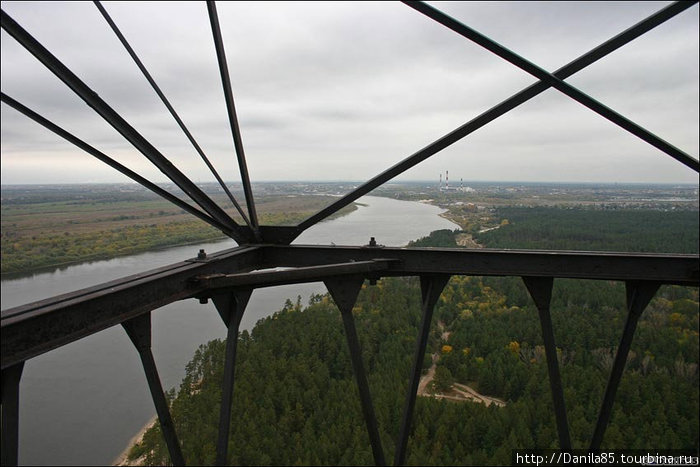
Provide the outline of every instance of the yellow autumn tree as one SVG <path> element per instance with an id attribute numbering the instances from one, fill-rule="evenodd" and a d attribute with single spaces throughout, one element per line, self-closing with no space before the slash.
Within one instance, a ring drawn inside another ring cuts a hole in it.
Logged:
<path id="1" fill-rule="evenodd" d="M 518 355 L 520 351 L 520 344 L 516 341 L 512 341 L 507 345 L 507 349 L 515 355 Z"/>

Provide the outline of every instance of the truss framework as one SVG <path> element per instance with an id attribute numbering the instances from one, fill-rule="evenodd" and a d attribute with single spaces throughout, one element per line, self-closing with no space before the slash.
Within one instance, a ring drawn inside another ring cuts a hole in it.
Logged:
<path id="1" fill-rule="evenodd" d="M 226 464 L 238 327 L 253 289 L 275 285 L 323 281 L 341 313 L 375 464 L 386 464 L 351 310 L 364 280 L 390 276 L 419 276 L 421 281 L 422 317 L 393 464 L 403 465 L 424 353 L 434 306 L 451 275 L 521 276 L 539 312 L 560 447 L 570 450 L 571 444 L 550 314 L 551 295 L 554 278 L 577 278 L 626 282 L 628 315 L 589 449 L 599 450 L 610 416 L 612 407 L 639 317 L 661 284 L 699 285 L 698 255 L 688 255 L 545 251 L 384 248 L 371 241 L 368 245 L 355 247 L 293 246 L 289 245 L 299 234 L 367 193 L 551 87 L 567 95 L 697 172 L 699 161 L 567 83 L 565 79 L 697 3 L 675 2 L 552 73 L 548 72 L 429 5 L 406 1 L 407 5 L 540 79 L 536 82 L 381 173 L 294 227 L 259 226 L 241 137 L 215 3 L 210 1 L 207 6 L 234 145 L 241 173 L 247 216 L 101 3 L 96 6 L 233 203 L 246 224 L 241 226 L 47 49 L 3 11 L 1 26 L 187 194 L 194 205 L 179 199 L 4 93 L 1 101 L 237 241 L 241 246 L 11 309 L 2 312 L 2 465 L 17 465 L 19 385 L 25 360 L 120 323 L 139 352 L 173 464 L 185 464 L 151 352 L 151 311 L 172 302 L 189 298 L 212 299 L 228 330 L 217 451 L 217 464 Z"/>

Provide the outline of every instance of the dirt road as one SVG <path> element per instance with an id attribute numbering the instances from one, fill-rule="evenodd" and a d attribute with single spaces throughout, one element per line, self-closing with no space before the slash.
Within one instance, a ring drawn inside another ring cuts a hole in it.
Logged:
<path id="1" fill-rule="evenodd" d="M 417 395 L 463 402 L 464 401 L 471 401 L 485 404 L 487 406 L 494 404 L 500 407 L 507 405 L 503 400 L 480 394 L 472 388 L 466 385 L 458 383 L 454 383 L 448 392 L 433 394 L 428 390 L 435 374 L 437 363 L 440 358 L 439 352 L 432 355 L 432 364 L 427 373 L 421 377 L 417 391 Z M 450 332 L 444 330 L 444 323 L 438 321 L 438 326 L 442 333 L 441 337 L 443 342 L 447 342 L 450 336 Z"/>

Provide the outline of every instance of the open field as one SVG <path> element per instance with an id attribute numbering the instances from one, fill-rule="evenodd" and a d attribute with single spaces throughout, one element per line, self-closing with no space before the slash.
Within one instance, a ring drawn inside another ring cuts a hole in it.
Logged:
<path id="1" fill-rule="evenodd" d="M 2 186 L 2 234 L 1 238 L 2 274 L 24 273 L 90 260 L 103 259 L 171 246 L 202 242 L 223 238 L 220 232 L 136 184 L 100 184 L 91 185 Z M 683 228 L 683 232 L 697 230 L 698 187 L 694 185 L 656 185 L 529 184 L 474 182 L 449 190 L 430 182 L 388 183 L 373 191 L 372 195 L 412 201 L 428 202 L 447 209 L 443 216 L 457 223 L 463 231 L 459 241 L 461 246 L 478 247 L 482 234 L 497 228 L 497 235 L 504 235 L 500 227 L 514 221 L 523 226 L 516 216 L 503 214 L 526 206 L 542 209 L 562 208 L 554 212 L 566 226 L 577 213 L 585 217 L 593 214 L 604 226 L 609 218 L 644 218 L 656 229 L 664 230 L 667 219 L 679 217 L 696 219 L 692 229 Z M 357 186 L 351 182 L 295 182 L 279 183 L 268 182 L 255 184 L 255 198 L 260 225 L 295 225 Z M 206 184 L 201 187 L 240 224 L 244 223 L 218 185 Z M 352 204 L 336 215 L 346 215 L 357 207 Z M 233 191 L 240 204 L 244 205 L 241 189 Z M 172 187 L 163 186 L 176 195 L 183 195 Z M 626 236 L 622 226 L 619 237 Z"/>
<path id="2" fill-rule="evenodd" d="M 2 274 L 22 273 L 89 260 L 104 259 L 160 248 L 225 238 L 219 231 L 168 202 L 144 190 L 127 185 L 86 186 L 48 187 L 3 187 L 2 194 L 1 248 L 2 260 Z M 260 225 L 294 225 L 331 203 L 335 199 L 328 195 L 286 194 L 265 194 L 255 198 Z M 222 195 L 210 194 L 238 223 L 244 223 L 229 200 Z M 337 215 L 344 215 L 357 208 L 351 204 Z M 242 197 L 236 198 L 242 204 Z"/>

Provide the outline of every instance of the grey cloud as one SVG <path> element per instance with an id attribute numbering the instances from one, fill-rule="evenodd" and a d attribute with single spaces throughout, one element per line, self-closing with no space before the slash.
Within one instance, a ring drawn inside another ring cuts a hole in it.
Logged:
<path id="1" fill-rule="evenodd" d="M 312 3 L 218 2 L 218 6 L 244 143 L 253 179 L 306 178 L 368 178 L 535 81 L 530 76 L 402 4 L 378 2 Z M 421 178 L 446 164 L 489 180 L 513 175 L 554 177 L 599 179 L 600 170 L 580 166 L 592 149 L 606 148 L 605 154 L 626 154 L 647 149 L 579 105 L 551 90 L 405 175 Z M 198 3 L 107 2 L 103 3 L 209 156 L 226 167 L 227 177 L 236 178 L 231 139 L 205 5 Z M 690 11 L 571 78 L 571 83 L 698 156 L 697 5 Z M 3 7 L 41 40 L 141 132 L 196 177 L 207 177 L 201 163 L 92 4 L 3 2 Z M 448 2 L 435 5 L 544 67 L 555 69 L 662 7 L 666 2 Z M 2 44 L 2 89 L 99 146 L 127 155 L 132 150 L 124 140 L 3 33 Z M 10 167 L 21 146 L 14 139 L 24 136 L 49 151 L 53 140 L 3 106 L 3 168 Z M 673 169 L 660 169 L 652 163 L 645 174 L 643 164 L 631 177 L 675 177 L 692 181 L 692 174 L 680 175 Z M 507 159 L 513 167 L 526 167 L 519 172 L 507 169 Z M 475 167 L 476 156 L 488 158 Z M 531 158 L 531 165 L 521 160 L 524 154 Z M 3 173 L 2 183 L 13 182 Z"/>

